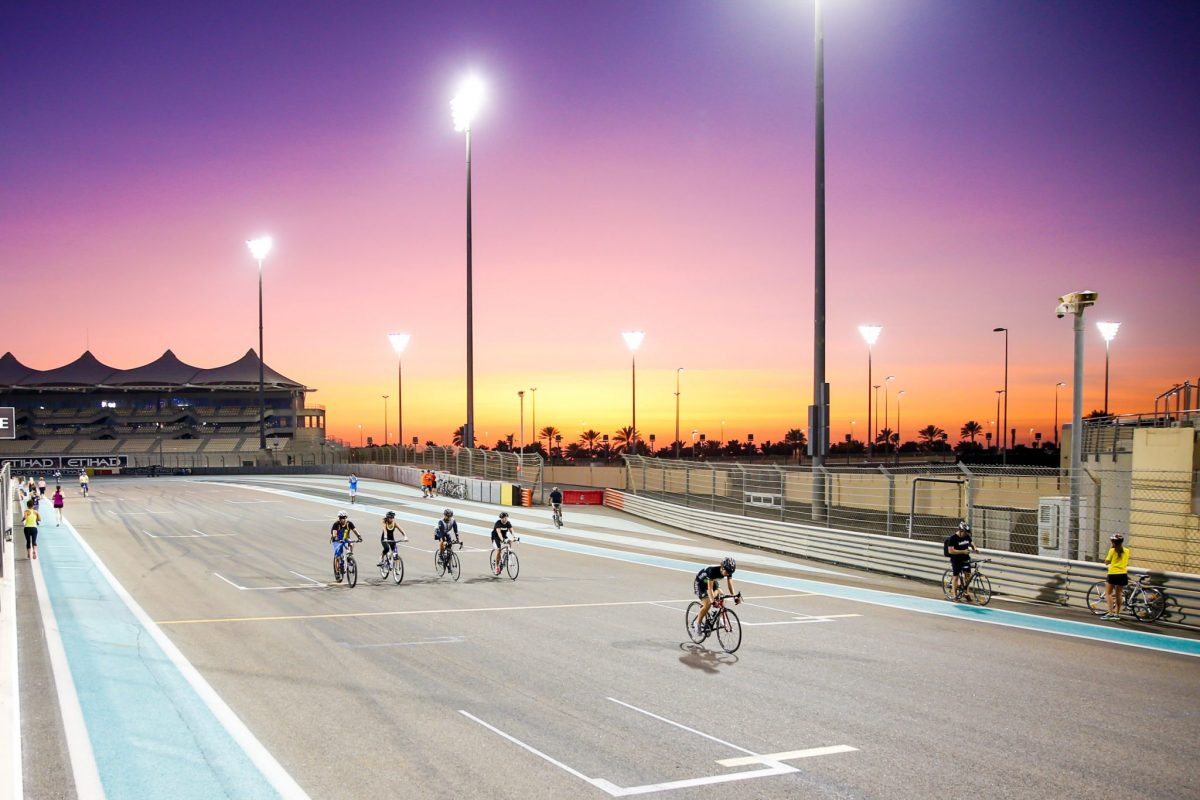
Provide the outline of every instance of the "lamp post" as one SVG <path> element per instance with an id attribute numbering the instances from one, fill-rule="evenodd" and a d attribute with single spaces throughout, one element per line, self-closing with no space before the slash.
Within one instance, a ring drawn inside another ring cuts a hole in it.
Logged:
<path id="1" fill-rule="evenodd" d="M 637 453 L 636 404 L 636 352 L 645 336 L 644 331 L 631 331 L 621 333 L 631 353 L 632 397 L 632 424 L 629 438 L 633 441 L 627 443 L 627 452 Z"/>
<path id="2" fill-rule="evenodd" d="M 882 385 L 874 385 L 874 397 L 875 407 L 874 424 L 871 435 L 873 443 L 877 439 L 879 431 L 878 426 L 877 414 L 879 402 L 879 390 Z"/>
<path id="3" fill-rule="evenodd" d="M 537 387 L 530 387 L 532 409 L 531 410 L 531 433 L 534 439 L 536 445 L 539 440 L 536 424 L 536 395 Z"/>
<path id="4" fill-rule="evenodd" d="M 882 330 L 882 326 L 872 325 L 861 325 L 857 328 L 864 340 L 868 345 L 868 408 L 867 423 L 868 457 L 872 457 L 874 440 L 872 421 L 871 391 L 872 387 L 872 370 L 873 346 L 879 337 Z"/>
<path id="5" fill-rule="evenodd" d="M 1115 337 L 1120 327 L 1121 323 L 1117 322 L 1098 322 L 1097 327 L 1105 341 L 1106 348 L 1105 353 L 1105 377 L 1104 400 L 1104 414 L 1109 415 L 1109 384 L 1110 346 L 1111 342 Z"/>
<path id="6" fill-rule="evenodd" d="M 1063 382 L 1057 382 L 1055 386 L 1054 437 L 1054 442 L 1056 450 L 1059 446 L 1059 416 L 1058 412 L 1059 406 L 1059 389 L 1066 384 Z"/>
<path id="7" fill-rule="evenodd" d="M 698 429 L 693 429 L 691 433 L 692 441 L 692 452 L 693 460 L 697 459 L 696 458 L 696 437 L 699 432 Z"/>
<path id="8" fill-rule="evenodd" d="M 467 414 L 463 438 L 464 447 L 473 448 L 475 444 L 473 402 L 473 305 L 472 260 L 471 147 L 471 125 L 481 106 L 483 97 L 483 85 L 479 78 L 471 76 L 462 83 L 457 94 L 450 103 L 455 131 L 465 132 L 466 152 L 466 334 L 467 384 L 466 388 Z"/>
<path id="9" fill-rule="evenodd" d="M 1007 327 L 995 327 L 992 332 L 1003 332 L 1005 341 L 1004 360 L 1004 391 L 1003 436 L 1002 463 L 1006 464 L 1007 449 L 1009 445 L 1008 436 L 1008 418 L 1007 414 L 1008 406 L 1008 351 L 1009 353 L 1008 341 L 1009 333 Z"/>
<path id="10" fill-rule="evenodd" d="M 259 280 L 258 285 L 258 309 L 259 323 L 258 327 L 259 339 L 258 355 L 260 363 L 259 368 L 259 391 L 260 433 L 259 450 L 266 450 L 265 435 L 265 394 L 263 340 L 263 261 L 273 247 L 273 239 L 269 236 L 263 236 L 246 242 L 252 256 L 258 263 Z"/>
<path id="11" fill-rule="evenodd" d="M 384 437 L 383 446 L 387 446 L 388 442 L 388 412 L 387 401 L 390 396 L 388 395 L 382 395 L 384 414 Z"/>
<path id="12" fill-rule="evenodd" d="M 410 341 L 412 335 L 405 333 L 392 333 L 387 335 L 398 360 L 398 434 L 397 441 L 402 453 L 405 441 L 404 437 L 402 395 L 402 355 Z"/>
<path id="13" fill-rule="evenodd" d="M 1070 514 L 1068 536 L 1068 558 L 1078 558 L 1079 550 L 1082 442 L 1083 366 L 1084 349 L 1083 320 L 1085 310 L 1098 300 L 1098 293 L 1089 291 L 1071 293 L 1059 298 L 1056 314 L 1060 318 L 1069 314 L 1073 316 L 1074 348 L 1072 415 L 1072 437 L 1070 459 Z"/>
<path id="14" fill-rule="evenodd" d="M 1002 389 L 996 390 L 997 400 L 996 420 L 992 421 L 994 425 L 999 425 L 1001 421 L 1000 408 L 1001 396 L 1005 394 L 1005 390 Z M 997 427 L 995 440 L 998 448 L 1001 446 L 1001 435 L 999 430 Z"/>
<path id="15" fill-rule="evenodd" d="M 721 424 L 720 445 L 722 448 L 724 445 L 724 433 L 726 422 L 725 420 L 721 420 Z"/>
<path id="16" fill-rule="evenodd" d="M 900 390 L 897 394 L 897 428 L 894 434 L 895 440 L 895 461 L 899 465 L 899 447 L 902 440 L 900 435 L 901 417 L 901 398 L 906 394 L 906 390 Z"/>
<path id="17" fill-rule="evenodd" d="M 524 405 L 523 400 L 525 392 L 523 391 L 518 391 L 517 393 L 519 398 L 520 406 L 520 433 L 519 437 L 521 457 L 523 457 L 524 451 Z M 520 467 L 518 467 L 518 471 L 520 471 Z"/>
<path id="18" fill-rule="evenodd" d="M 681 447 L 680 436 L 680 375 L 684 367 L 677 367 L 675 399 L 675 440 L 674 444 L 675 454 L 675 458 L 679 460 Z"/>
<path id="19" fill-rule="evenodd" d="M 813 400 L 809 410 L 809 434 L 808 438 L 813 470 L 811 516 L 814 521 L 826 521 L 826 481 L 815 479 L 823 472 L 829 445 L 829 387 L 826 381 L 826 340 L 825 157 L 823 27 L 820 0 L 815 1 L 814 47 L 815 51 L 815 155 L 814 242 L 814 316 Z"/>
<path id="20" fill-rule="evenodd" d="M 885 382 L 883 386 L 884 390 L 885 425 L 884 428 L 886 431 L 889 427 L 888 408 L 888 395 L 887 397 L 888 388 L 887 384 L 897 377 L 894 375 L 890 375 L 885 377 Z"/>

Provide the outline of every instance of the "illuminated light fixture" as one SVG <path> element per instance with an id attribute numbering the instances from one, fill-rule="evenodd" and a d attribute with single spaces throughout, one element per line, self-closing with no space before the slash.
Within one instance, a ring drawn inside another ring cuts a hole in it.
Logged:
<path id="1" fill-rule="evenodd" d="M 254 259 L 259 262 L 263 261 L 273 248 L 273 239 L 269 236 L 263 236 L 252 240 L 248 240 L 246 243 Z"/>
<path id="2" fill-rule="evenodd" d="M 859 325 L 858 329 L 862 337 L 870 347 L 878 340 L 882 330 L 882 326 L 872 325 Z"/>
<path id="3" fill-rule="evenodd" d="M 644 331 L 631 331 L 629 332 L 623 332 L 622 335 L 627 345 L 631 352 L 636 352 L 643 340 L 645 335 Z"/>
<path id="4" fill-rule="evenodd" d="M 1110 343 L 1116 336 L 1121 325 L 1119 322 L 1097 322 L 1097 327 L 1106 343 Z"/>
<path id="5" fill-rule="evenodd" d="M 476 76 L 469 76 L 461 84 L 458 92 L 450 103 L 455 131 L 462 132 L 470 130 L 472 122 L 477 115 L 483 103 L 484 89 L 484 83 Z"/>

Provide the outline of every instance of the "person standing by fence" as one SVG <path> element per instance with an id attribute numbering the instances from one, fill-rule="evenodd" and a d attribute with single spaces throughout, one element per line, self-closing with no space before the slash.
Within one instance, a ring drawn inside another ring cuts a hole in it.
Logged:
<path id="1" fill-rule="evenodd" d="M 1120 616 L 1125 588 L 1128 584 L 1128 569 L 1130 557 L 1130 550 L 1123 545 L 1124 539 L 1123 535 L 1118 533 L 1110 537 L 1111 546 L 1104 562 L 1108 568 L 1107 578 L 1105 587 L 1108 612 L 1102 618 L 1106 620 L 1119 620 Z"/>
<path id="2" fill-rule="evenodd" d="M 55 491 L 52 497 L 52 503 L 55 511 L 56 519 L 56 526 L 60 526 L 63 518 L 64 497 L 62 493 L 61 486 L 56 486 Z"/>
<path id="3" fill-rule="evenodd" d="M 40 515 L 35 507 L 34 500 L 31 499 L 27 501 L 23 519 L 24 531 L 27 549 L 27 558 L 33 559 L 37 559 L 37 544 L 38 526 L 41 520 Z"/>

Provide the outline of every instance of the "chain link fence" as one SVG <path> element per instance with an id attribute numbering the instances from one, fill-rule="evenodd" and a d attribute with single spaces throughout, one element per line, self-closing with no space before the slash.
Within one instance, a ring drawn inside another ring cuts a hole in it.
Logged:
<path id="1" fill-rule="evenodd" d="M 964 518 L 972 524 L 975 542 L 982 547 L 1009 552 L 1065 558 L 1072 555 L 1069 525 L 1070 471 L 1051 468 L 949 464 L 900 466 L 807 468 L 683 461 L 627 456 L 627 491 L 677 504 L 755 518 L 780 520 L 822 527 L 940 542 Z M 1140 472 L 1132 479 L 1130 470 L 1087 468 L 1081 477 L 1078 558 L 1103 561 L 1112 533 L 1124 533 L 1140 567 L 1200 573 L 1200 522 L 1195 474 L 1191 472 Z M 823 508 L 814 502 L 814 490 L 828 499 Z"/>
<path id="2" fill-rule="evenodd" d="M 458 476 L 500 481 L 540 489 L 543 483 L 544 461 L 540 454 L 475 449 L 449 446 L 431 446 L 423 448 L 384 446 L 382 447 L 358 448 L 351 451 L 350 463 L 402 464 L 435 471 L 447 472 Z"/>

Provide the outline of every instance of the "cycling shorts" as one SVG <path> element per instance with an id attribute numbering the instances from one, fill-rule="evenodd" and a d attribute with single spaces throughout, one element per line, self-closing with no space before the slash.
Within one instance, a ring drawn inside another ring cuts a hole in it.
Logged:
<path id="1" fill-rule="evenodd" d="M 435 540 L 445 540 L 448 542 L 453 541 L 454 537 L 452 532 L 435 532 Z"/>
<path id="2" fill-rule="evenodd" d="M 952 571 L 955 576 L 971 573 L 970 563 L 968 559 L 961 560 L 951 559 L 951 565 Z"/>
<path id="3" fill-rule="evenodd" d="M 1124 586 L 1128 585 L 1128 573 L 1121 573 L 1119 574 L 1107 574 L 1106 579 L 1108 584 L 1116 586 Z"/>
<path id="4" fill-rule="evenodd" d="M 705 575 L 701 574 L 696 577 L 694 581 L 694 590 L 697 596 L 702 599 L 707 598 L 709 594 L 709 588 L 710 584 L 716 584 L 716 581 L 710 581 Z"/>
<path id="5" fill-rule="evenodd" d="M 494 531 L 491 535 L 492 542 L 496 548 L 500 548 L 503 541 L 508 541 L 508 537 L 502 537 Z"/>

